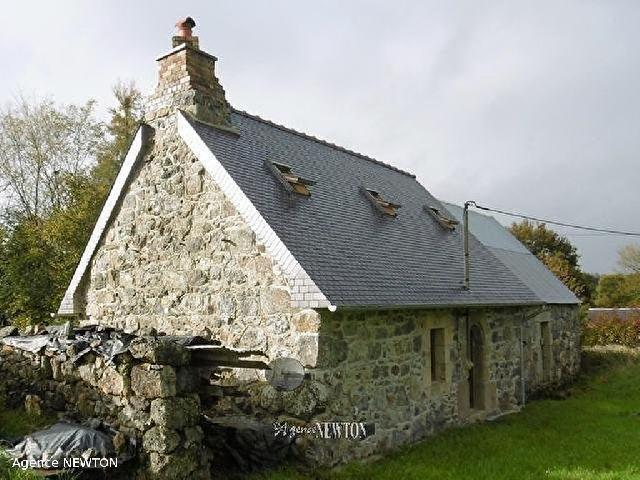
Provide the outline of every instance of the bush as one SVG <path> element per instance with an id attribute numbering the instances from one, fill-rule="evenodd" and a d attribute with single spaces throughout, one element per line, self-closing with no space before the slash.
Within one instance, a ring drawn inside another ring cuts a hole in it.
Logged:
<path id="1" fill-rule="evenodd" d="M 583 333 L 583 343 L 588 346 L 603 345 L 621 345 L 631 347 L 640 347 L 640 312 L 633 312 L 624 319 L 614 314 L 606 314 L 586 322 Z"/>
<path id="2" fill-rule="evenodd" d="M 635 307 L 640 306 L 640 273 L 634 274 L 618 274 L 604 275 L 600 277 L 596 291 L 595 304 L 601 307 Z"/>

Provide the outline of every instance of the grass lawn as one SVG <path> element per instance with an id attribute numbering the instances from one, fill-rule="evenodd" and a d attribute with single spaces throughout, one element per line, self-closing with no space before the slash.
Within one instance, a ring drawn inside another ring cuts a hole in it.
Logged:
<path id="1" fill-rule="evenodd" d="M 616 480 L 640 479 L 640 360 L 627 354 L 588 352 L 585 357 L 586 369 L 582 377 L 570 390 L 571 396 L 565 400 L 542 400 L 530 402 L 521 413 L 504 417 L 496 422 L 449 430 L 424 442 L 405 448 L 377 461 L 368 463 L 353 462 L 335 471 L 318 473 L 304 473 L 291 468 L 254 477 L 266 480 L 303 479 L 377 479 L 400 480 L 411 479 L 430 480 L 501 480 L 525 479 Z"/>

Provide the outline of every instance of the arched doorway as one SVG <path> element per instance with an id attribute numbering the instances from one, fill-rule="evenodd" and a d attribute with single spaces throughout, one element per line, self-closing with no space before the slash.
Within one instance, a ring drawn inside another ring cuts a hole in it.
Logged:
<path id="1" fill-rule="evenodd" d="M 485 372 L 486 368 L 485 361 L 484 335 L 480 326 L 475 324 L 470 327 L 469 334 L 469 360 L 473 363 L 469 371 L 469 403 L 471 408 L 481 410 L 485 408 Z"/>

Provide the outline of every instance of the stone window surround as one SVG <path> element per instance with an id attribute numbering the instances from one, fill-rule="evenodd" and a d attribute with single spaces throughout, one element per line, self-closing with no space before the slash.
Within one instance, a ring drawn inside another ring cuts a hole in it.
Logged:
<path id="1" fill-rule="evenodd" d="M 554 355 L 552 354 L 554 345 L 553 332 L 551 323 L 551 319 L 544 315 L 542 319 L 536 319 L 537 327 L 535 331 L 537 338 L 537 343 L 539 350 L 538 364 L 539 374 L 541 378 L 544 382 L 548 382 L 553 378 L 555 366 Z M 545 343 L 545 333 L 548 336 Z M 545 346 L 549 350 L 545 352 Z M 545 367 L 545 362 L 548 362 L 546 368 Z"/>
<path id="2" fill-rule="evenodd" d="M 455 320 L 451 317 L 446 316 L 442 317 L 430 318 L 423 327 L 423 340 L 425 347 L 424 378 L 424 384 L 429 391 L 431 396 L 438 397 L 447 392 L 448 388 L 452 381 L 453 371 L 453 367 L 450 358 L 452 348 L 458 348 L 454 344 L 454 334 Z M 444 339 L 444 379 L 439 381 L 431 379 L 431 361 L 430 332 L 434 329 L 443 329 Z"/>
<path id="3" fill-rule="evenodd" d="M 430 328 L 429 333 L 430 373 L 432 383 L 439 382 L 443 382 L 446 378 L 446 357 L 445 332 L 445 328 Z"/>

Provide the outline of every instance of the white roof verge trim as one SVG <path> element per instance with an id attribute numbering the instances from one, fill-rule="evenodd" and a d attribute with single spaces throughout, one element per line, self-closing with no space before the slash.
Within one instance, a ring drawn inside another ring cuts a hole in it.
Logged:
<path id="1" fill-rule="evenodd" d="M 203 165 L 214 181 L 231 202 L 255 234 L 258 241 L 264 244 L 267 252 L 277 263 L 283 272 L 292 282 L 291 300 L 294 307 L 305 308 L 327 308 L 333 312 L 336 307 L 330 304 L 326 297 L 260 213 L 193 128 L 182 112 L 178 112 L 177 117 L 178 133 Z M 295 288 L 299 285 L 305 285 L 305 289 Z"/>
<path id="2" fill-rule="evenodd" d="M 58 314 L 63 315 L 73 315 L 78 313 L 75 307 L 75 295 L 78 287 L 87 269 L 115 208 L 126 185 L 130 175 L 139 157 L 144 143 L 143 134 L 144 126 L 141 126 L 138 130 L 127 153 L 120 170 L 112 187 L 95 225 L 91 235 L 58 310 Z"/>

